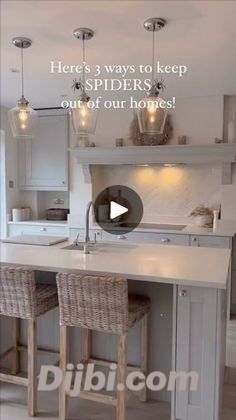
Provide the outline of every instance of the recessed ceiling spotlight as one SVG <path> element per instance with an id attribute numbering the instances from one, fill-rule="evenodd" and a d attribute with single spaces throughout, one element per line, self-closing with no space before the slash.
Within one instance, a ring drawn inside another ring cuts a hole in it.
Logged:
<path id="1" fill-rule="evenodd" d="M 14 73 L 18 73 L 21 71 L 19 69 L 15 68 L 10 68 L 10 72 Z"/>

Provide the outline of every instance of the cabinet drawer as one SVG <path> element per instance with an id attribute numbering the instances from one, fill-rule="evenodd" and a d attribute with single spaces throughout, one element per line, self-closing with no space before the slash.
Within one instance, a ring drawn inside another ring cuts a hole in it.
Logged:
<path id="1" fill-rule="evenodd" d="M 150 232 L 133 232 L 135 231 L 122 235 L 112 235 L 108 233 L 104 232 L 103 235 L 103 241 L 119 241 L 126 240 L 131 242 L 144 243 L 152 244 L 171 245 L 180 245 L 189 246 L 189 236 L 180 234 L 171 234 Z"/>
<path id="2" fill-rule="evenodd" d="M 21 224 L 23 225 L 9 225 L 9 236 L 12 236 L 24 234 L 30 234 L 58 236 L 68 236 L 68 228 L 65 226 L 61 226 L 33 225 L 25 225 Z"/>
<path id="3" fill-rule="evenodd" d="M 222 248 L 230 248 L 231 246 L 231 239 L 227 237 L 213 236 L 194 235 L 190 235 L 190 245 L 192 246 L 203 247 Z"/>

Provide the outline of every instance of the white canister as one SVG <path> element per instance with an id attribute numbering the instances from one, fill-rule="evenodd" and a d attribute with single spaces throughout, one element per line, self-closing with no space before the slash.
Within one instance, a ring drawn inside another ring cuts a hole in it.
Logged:
<path id="1" fill-rule="evenodd" d="M 12 218 L 13 222 L 18 222 L 23 220 L 23 213 L 22 209 L 18 208 L 13 208 L 12 211 Z"/>
<path id="2" fill-rule="evenodd" d="M 195 224 L 200 227 L 202 227 L 212 225 L 213 218 L 212 215 L 196 215 L 194 219 L 195 219 Z"/>

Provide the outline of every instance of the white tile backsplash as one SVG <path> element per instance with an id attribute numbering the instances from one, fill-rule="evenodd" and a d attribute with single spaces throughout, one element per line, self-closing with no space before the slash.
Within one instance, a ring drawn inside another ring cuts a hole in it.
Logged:
<path id="1" fill-rule="evenodd" d="M 195 207 L 200 204 L 204 204 L 213 208 L 218 208 L 221 201 L 221 171 L 218 165 L 211 167 L 202 165 L 190 166 L 180 166 L 170 167 L 156 166 L 142 167 L 125 165 L 116 167 L 108 166 L 98 168 L 99 174 L 96 178 L 99 179 L 94 187 L 93 196 L 100 192 L 103 188 L 118 184 L 127 186 L 133 188 L 140 196 L 144 205 L 144 221 L 153 221 L 164 220 L 169 221 L 174 217 L 178 219 L 184 221 Z"/>

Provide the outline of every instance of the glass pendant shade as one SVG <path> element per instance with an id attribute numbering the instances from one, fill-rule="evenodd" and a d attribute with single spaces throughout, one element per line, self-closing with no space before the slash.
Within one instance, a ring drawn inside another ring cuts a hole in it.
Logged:
<path id="1" fill-rule="evenodd" d="M 9 111 L 9 119 L 12 131 L 13 137 L 18 138 L 33 138 L 35 134 L 36 130 L 38 117 L 37 112 L 27 105 L 27 106 L 23 105 L 19 105 Z"/>
<path id="2" fill-rule="evenodd" d="M 98 110 L 96 109 L 90 109 L 86 101 L 80 101 L 80 107 L 72 109 L 70 111 L 72 122 L 73 128 L 76 134 L 78 134 L 83 136 L 87 136 L 95 133 L 98 115 Z"/>
<path id="3" fill-rule="evenodd" d="M 73 86 L 74 92 L 77 88 L 80 92 L 78 107 L 70 109 L 70 114 L 72 122 L 73 129 L 76 134 L 79 135 L 82 140 L 87 139 L 91 135 L 95 133 L 98 115 L 98 109 L 94 108 L 91 108 L 88 106 L 90 98 L 87 94 L 85 86 L 86 85 L 85 70 L 86 63 L 85 52 L 85 41 L 92 39 L 94 35 L 94 31 L 89 28 L 82 27 L 74 30 L 73 34 L 78 40 L 82 41 L 82 76 L 78 83 L 76 79 L 73 80 Z"/>
<path id="4" fill-rule="evenodd" d="M 12 109 L 8 112 L 10 124 L 11 126 L 13 137 L 18 138 L 33 138 L 35 134 L 37 122 L 37 112 L 29 106 L 29 102 L 27 100 L 24 96 L 24 66 L 23 53 L 24 49 L 29 48 L 32 43 L 31 39 L 24 37 L 16 37 L 12 39 L 12 44 L 21 50 L 21 96 L 16 107 Z"/>
<path id="5" fill-rule="evenodd" d="M 138 116 L 139 128 L 141 133 L 146 133 L 152 135 L 162 134 L 164 130 L 167 114 L 166 109 L 161 108 L 160 106 L 163 101 L 160 97 L 153 97 L 149 96 L 141 101 L 142 105 L 138 112 Z"/>
<path id="6" fill-rule="evenodd" d="M 165 106 L 165 101 L 159 97 L 159 92 L 165 88 L 164 81 L 162 80 L 155 80 L 155 75 L 156 71 L 155 66 L 156 61 L 155 58 L 155 33 L 159 31 L 165 27 L 166 23 L 164 19 L 156 17 L 148 18 L 144 23 L 144 29 L 152 33 L 152 65 L 151 86 L 147 97 L 140 101 L 139 105 L 138 116 L 139 128 L 141 133 L 152 135 L 158 135 L 163 133 L 165 126 L 167 116 L 167 112 Z"/>

